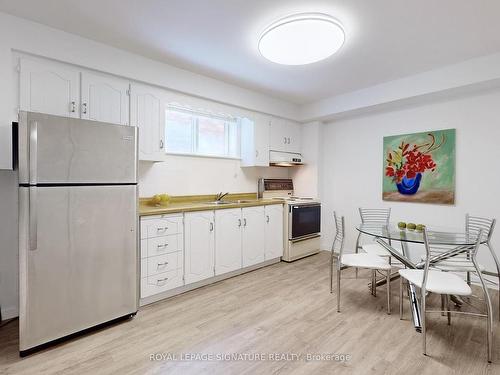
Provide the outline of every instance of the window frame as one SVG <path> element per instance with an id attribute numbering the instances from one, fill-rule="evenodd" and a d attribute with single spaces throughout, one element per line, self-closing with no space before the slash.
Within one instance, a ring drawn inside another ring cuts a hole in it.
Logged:
<path id="1" fill-rule="evenodd" d="M 226 159 L 241 160 L 241 118 L 228 115 L 221 115 L 203 111 L 199 111 L 189 108 L 185 108 L 171 105 L 167 105 L 164 110 L 165 112 L 164 131 L 165 143 L 165 154 L 175 156 L 184 156 L 210 158 Z M 182 152 L 168 151 L 167 126 L 168 111 L 175 111 L 191 115 L 191 152 Z M 199 148 L 199 121 L 201 117 L 220 120 L 224 121 L 224 141 L 225 155 L 219 154 L 202 153 L 198 152 Z M 236 131 L 236 155 L 231 155 L 229 154 L 231 146 L 230 142 L 231 134 L 230 123 L 234 123 Z"/>

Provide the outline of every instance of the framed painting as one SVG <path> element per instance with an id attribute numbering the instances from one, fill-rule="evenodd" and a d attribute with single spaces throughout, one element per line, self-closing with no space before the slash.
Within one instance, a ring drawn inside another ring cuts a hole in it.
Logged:
<path id="1" fill-rule="evenodd" d="M 455 204 L 455 145 L 456 133 L 455 129 L 441 130 L 383 137 L 383 158 L 384 162 L 383 179 L 383 200 L 443 204 Z"/>

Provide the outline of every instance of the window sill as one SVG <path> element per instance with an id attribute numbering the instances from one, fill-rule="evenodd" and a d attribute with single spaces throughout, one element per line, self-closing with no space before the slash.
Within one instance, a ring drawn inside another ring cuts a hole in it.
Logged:
<path id="1" fill-rule="evenodd" d="M 188 157 L 209 158 L 218 159 L 235 160 L 241 160 L 241 157 L 237 156 L 222 156 L 216 155 L 198 154 L 184 153 L 166 152 L 165 155 L 168 156 L 179 156 Z"/>

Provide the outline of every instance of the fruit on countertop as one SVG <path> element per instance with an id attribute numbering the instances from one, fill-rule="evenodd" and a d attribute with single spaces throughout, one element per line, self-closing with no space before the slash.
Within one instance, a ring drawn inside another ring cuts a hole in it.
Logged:
<path id="1" fill-rule="evenodd" d="M 151 199 L 151 203 L 154 205 L 167 205 L 170 200 L 170 196 L 167 194 L 155 194 Z"/>
<path id="2" fill-rule="evenodd" d="M 407 225 L 407 229 L 411 230 L 415 230 L 416 228 L 416 224 L 412 223 L 408 223 Z"/>
<path id="3" fill-rule="evenodd" d="M 400 222 L 399 221 L 398 226 L 400 229 L 405 229 L 407 226 L 408 225 L 404 222 Z"/>

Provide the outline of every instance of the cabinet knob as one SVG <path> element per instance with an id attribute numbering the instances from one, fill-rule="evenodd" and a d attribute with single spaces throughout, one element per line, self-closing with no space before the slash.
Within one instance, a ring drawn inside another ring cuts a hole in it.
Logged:
<path id="1" fill-rule="evenodd" d="M 285 136 L 284 138 L 284 144 L 288 143 L 287 142 L 287 138 Z"/>
<path id="2" fill-rule="evenodd" d="M 212 222 L 210 222 L 210 231 L 211 233 L 214 229 L 214 223 Z"/>
<path id="3" fill-rule="evenodd" d="M 269 215 L 266 215 L 266 222 L 269 223 L 270 222 L 270 218 Z"/>
<path id="4" fill-rule="evenodd" d="M 163 149 L 164 148 L 164 144 L 163 140 L 160 140 L 160 149 Z"/>
<path id="5" fill-rule="evenodd" d="M 82 106 L 82 113 L 85 114 L 87 113 L 87 103 L 83 103 Z"/>
<path id="6" fill-rule="evenodd" d="M 238 219 L 238 227 L 241 227 L 242 224 L 241 219 Z"/>
<path id="7" fill-rule="evenodd" d="M 74 113 L 76 110 L 76 105 L 75 101 L 71 101 L 70 104 L 70 112 Z"/>
<path id="8" fill-rule="evenodd" d="M 244 225 L 243 223 L 244 228 L 245 227 L 247 226 L 247 221 L 245 217 L 243 220 Z"/>

